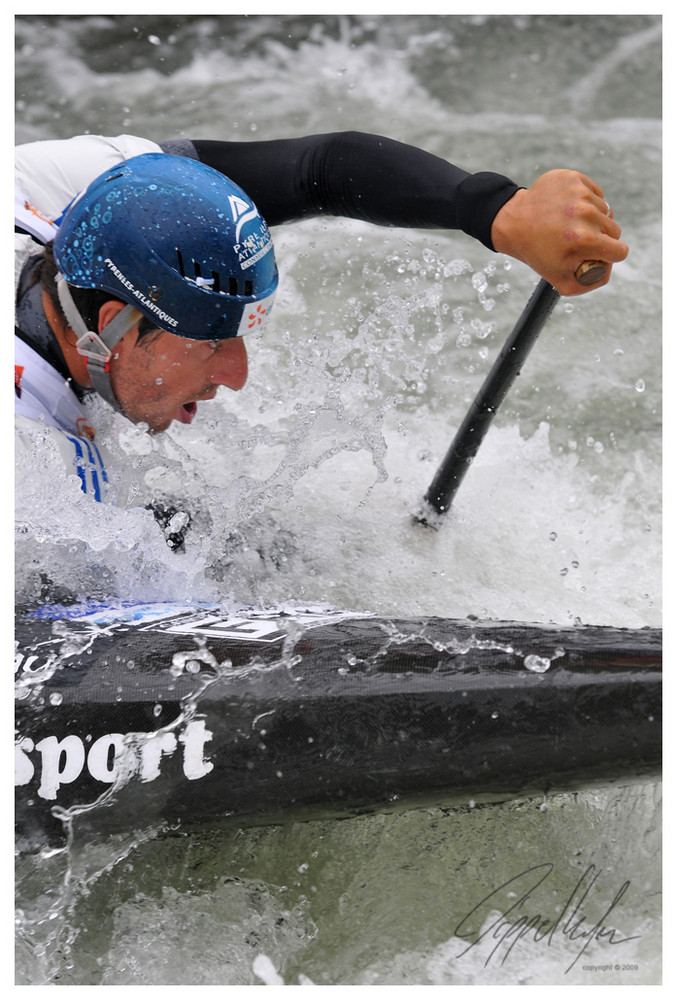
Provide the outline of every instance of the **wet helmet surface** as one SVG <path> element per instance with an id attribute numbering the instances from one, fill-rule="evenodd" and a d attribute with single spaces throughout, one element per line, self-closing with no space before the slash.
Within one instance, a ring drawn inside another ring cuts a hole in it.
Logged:
<path id="1" fill-rule="evenodd" d="M 268 318 L 279 279 L 271 236 L 264 220 L 247 194 L 226 176 L 199 161 L 163 153 L 148 153 L 125 160 L 98 177 L 76 198 L 64 215 L 54 242 L 55 262 L 68 283 L 77 287 L 101 289 L 134 306 L 160 328 L 183 337 L 200 340 L 222 340 L 260 329 Z"/>

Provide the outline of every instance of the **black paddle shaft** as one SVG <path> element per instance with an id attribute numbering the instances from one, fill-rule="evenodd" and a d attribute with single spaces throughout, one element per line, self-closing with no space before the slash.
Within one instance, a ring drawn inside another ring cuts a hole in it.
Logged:
<path id="1" fill-rule="evenodd" d="M 522 314 L 502 349 L 459 429 L 425 496 L 426 504 L 438 515 L 444 514 L 448 509 L 500 405 L 515 379 L 520 373 L 522 365 L 559 298 L 559 293 L 543 278 L 536 287 Z M 417 520 L 428 523 L 423 512 Z"/>

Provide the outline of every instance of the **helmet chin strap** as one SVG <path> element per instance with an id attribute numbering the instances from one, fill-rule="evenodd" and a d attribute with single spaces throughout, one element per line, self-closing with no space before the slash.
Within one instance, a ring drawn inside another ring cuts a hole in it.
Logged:
<path id="1" fill-rule="evenodd" d="M 68 284 L 61 274 L 57 274 L 55 279 L 60 303 L 69 325 L 77 336 L 76 347 L 78 353 L 86 358 L 87 370 L 90 376 L 93 388 L 118 412 L 124 412 L 114 394 L 110 379 L 110 361 L 114 348 L 130 328 L 141 318 L 142 314 L 128 303 L 99 334 L 89 331 L 73 300 Z"/>

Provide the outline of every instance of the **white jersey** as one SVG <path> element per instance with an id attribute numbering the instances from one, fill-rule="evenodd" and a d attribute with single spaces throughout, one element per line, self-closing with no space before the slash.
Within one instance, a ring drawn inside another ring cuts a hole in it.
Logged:
<path id="1" fill-rule="evenodd" d="M 55 236 L 60 218 L 74 198 L 93 180 L 111 166 L 133 156 L 149 152 L 163 152 L 157 144 L 146 139 L 125 135 L 113 138 L 85 135 L 66 140 L 40 141 L 16 147 L 16 221 L 30 235 L 17 235 L 15 239 L 15 271 L 17 280 L 28 257 L 40 251 L 41 246 Z M 19 338 L 15 336 L 15 407 L 17 434 L 17 461 L 24 451 L 24 443 L 31 430 L 41 431 L 49 427 L 67 465 L 79 476 L 83 491 L 98 500 L 107 499 L 107 478 L 103 453 L 94 443 L 95 434 L 91 412 L 78 398 L 61 374 L 36 352 Z"/>
<path id="2" fill-rule="evenodd" d="M 94 432 L 88 410 L 78 399 L 60 374 L 29 346 L 17 337 L 15 348 L 15 455 L 19 461 L 38 431 L 46 432 L 51 440 L 55 442 L 67 469 L 78 476 L 82 491 L 97 500 L 109 500 L 107 471 L 103 454 L 94 442 Z"/>
<path id="3" fill-rule="evenodd" d="M 15 347 L 15 414 L 49 425 L 68 433 L 93 439 L 94 433 L 90 416 L 85 405 L 81 403 L 61 374 L 27 344 L 17 337 Z"/>

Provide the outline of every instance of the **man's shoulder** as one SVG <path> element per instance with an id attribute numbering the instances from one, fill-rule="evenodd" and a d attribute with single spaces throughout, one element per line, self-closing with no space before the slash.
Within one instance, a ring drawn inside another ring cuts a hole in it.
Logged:
<path id="1" fill-rule="evenodd" d="M 95 178 L 110 167 L 126 159 L 148 152 L 162 152 L 161 147 L 156 142 L 141 137 L 123 134 L 118 136 L 82 135 L 67 139 L 43 140 L 21 145 L 15 148 L 15 179 L 17 187 L 32 206 L 50 220 L 57 220 L 73 198 Z"/>

